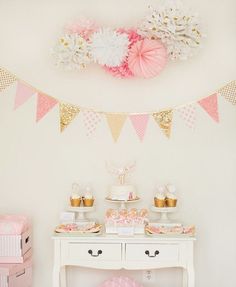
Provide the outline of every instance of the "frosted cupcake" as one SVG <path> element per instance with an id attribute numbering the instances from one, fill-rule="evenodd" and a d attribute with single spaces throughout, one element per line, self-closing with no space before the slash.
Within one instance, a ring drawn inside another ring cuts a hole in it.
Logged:
<path id="1" fill-rule="evenodd" d="M 85 207 L 89 207 L 93 206 L 94 200 L 92 193 L 88 192 L 86 192 L 83 197 L 83 204 Z"/>
<path id="2" fill-rule="evenodd" d="M 177 203 L 177 195 L 176 197 L 175 193 L 171 192 L 167 192 L 166 197 L 166 206 L 169 207 L 176 207 Z"/>
<path id="3" fill-rule="evenodd" d="M 155 207 L 162 208 L 160 207 L 165 207 L 165 204 L 166 198 L 164 194 L 165 193 L 160 193 L 160 192 L 156 194 L 154 198 L 154 201 Z"/>
<path id="4" fill-rule="evenodd" d="M 75 193 L 73 193 L 70 198 L 70 202 L 72 207 L 79 207 L 81 203 L 81 196 L 79 194 Z"/>

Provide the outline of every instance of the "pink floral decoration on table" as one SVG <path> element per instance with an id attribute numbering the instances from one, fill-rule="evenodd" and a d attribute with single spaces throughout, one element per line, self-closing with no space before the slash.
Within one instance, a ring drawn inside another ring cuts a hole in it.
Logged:
<path id="1" fill-rule="evenodd" d="M 137 76 L 147 78 L 155 77 L 161 72 L 166 65 L 167 61 L 167 51 L 164 45 L 160 41 L 154 40 L 144 39 L 137 42 L 131 47 L 128 58 L 128 64 L 130 69 L 136 77 Z"/>
<path id="2" fill-rule="evenodd" d="M 100 28 L 99 27 L 94 21 L 86 18 L 81 18 L 81 19 L 71 24 L 69 24 L 65 27 L 65 31 L 70 34 L 80 34 L 85 40 L 89 40 L 90 35 L 91 35 Z"/>
<path id="3" fill-rule="evenodd" d="M 119 66 L 114 67 L 110 67 L 104 66 L 104 69 L 115 77 L 122 78 L 129 78 L 134 76 L 133 72 L 130 69 L 128 65 L 128 57 L 126 57 L 122 64 Z M 137 33 L 135 29 L 125 29 L 121 28 L 116 31 L 122 34 L 127 34 L 129 41 L 129 49 L 138 41 L 142 39 L 142 36 Z"/>
<path id="4" fill-rule="evenodd" d="M 143 286 L 134 280 L 128 277 L 122 276 L 118 276 L 120 277 L 114 277 L 107 280 L 102 283 L 99 287 L 141 287 Z"/>

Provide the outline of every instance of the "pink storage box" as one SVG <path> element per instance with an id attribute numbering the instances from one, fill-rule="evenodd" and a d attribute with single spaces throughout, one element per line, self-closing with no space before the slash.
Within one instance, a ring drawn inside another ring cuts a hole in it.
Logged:
<path id="1" fill-rule="evenodd" d="M 23 263 L 25 259 L 29 258 L 31 255 L 32 240 L 31 235 L 31 231 L 29 228 L 29 224 L 27 218 L 23 216 L 5 215 L 0 217 L 0 263 Z"/>
<path id="2" fill-rule="evenodd" d="M 32 246 L 31 231 L 29 230 L 27 231 L 21 235 L 0 235 L 0 263 L 23 263 L 25 259 L 31 256 L 31 248 Z"/>
<path id="3" fill-rule="evenodd" d="M 0 264 L 0 287 L 32 287 L 32 259 L 30 258 L 22 264 Z"/>

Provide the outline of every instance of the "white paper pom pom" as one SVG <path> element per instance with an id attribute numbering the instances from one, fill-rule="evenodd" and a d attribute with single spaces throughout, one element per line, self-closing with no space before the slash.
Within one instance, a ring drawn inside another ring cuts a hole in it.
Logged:
<path id="1" fill-rule="evenodd" d="M 53 51 L 54 56 L 56 64 L 56 65 L 61 66 L 67 70 L 79 70 L 85 68 L 87 64 L 91 62 L 90 47 L 88 43 L 84 38 L 77 34 L 66 34 L 60 38 L 58 42 Z"/>
<path id="2" fill-rule="evenodd" d="M 128 52 L 129 39 L 127 35 L 123 33 L 118 33 L 109 28 L 104 28 L 106 29 L 101 29 L 93 34 L 90 39 L 91 41 L 91 53 L 93 57 L 95 62 L 97 62 L 102 65 L 107 65 L 105 66 L 112 67 L 119 66 L 125 58 Z"/>
<path id="3" fill-rule="evenodd" d="M 172 60 L 180 59 L 184 60 L 188 58 L 193 55 L 194 50 L 200 47 L 200 43 L 203 37 L 200 26 L 197 16 L 190 12 L 185 9 L 180 1 L 161 1 L 156 9 L 151 8 L 150 14 L 141 24 L 138 30 L 139 33 L 144 36 L 153 39 L 160 39 L 166 45 L 169 56 Z"/>

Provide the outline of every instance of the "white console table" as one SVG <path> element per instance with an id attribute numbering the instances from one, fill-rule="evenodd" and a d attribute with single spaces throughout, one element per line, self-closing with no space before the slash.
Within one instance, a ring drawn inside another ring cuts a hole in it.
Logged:
<path id="1" fill-rule="evenodd" d="M 107 235 L 102 235 L 94 237 L 77 237 L 59 236 L 57 235 L 53 237 L 54 241 L 54 257 L 53 280 L 53 287 L 66 287 L 66 266 L 78 266 L 99 269 L 116 270 L 120 269 L 137 270 L 153 269 L 171 267 L 183 267 L 183 287 L 194 287 L 194 279 L 193 250 L 194 242 L 195 238 L 191 237 L 151 237 L 143 235 L 132 237 L 122 237 Z"/>

